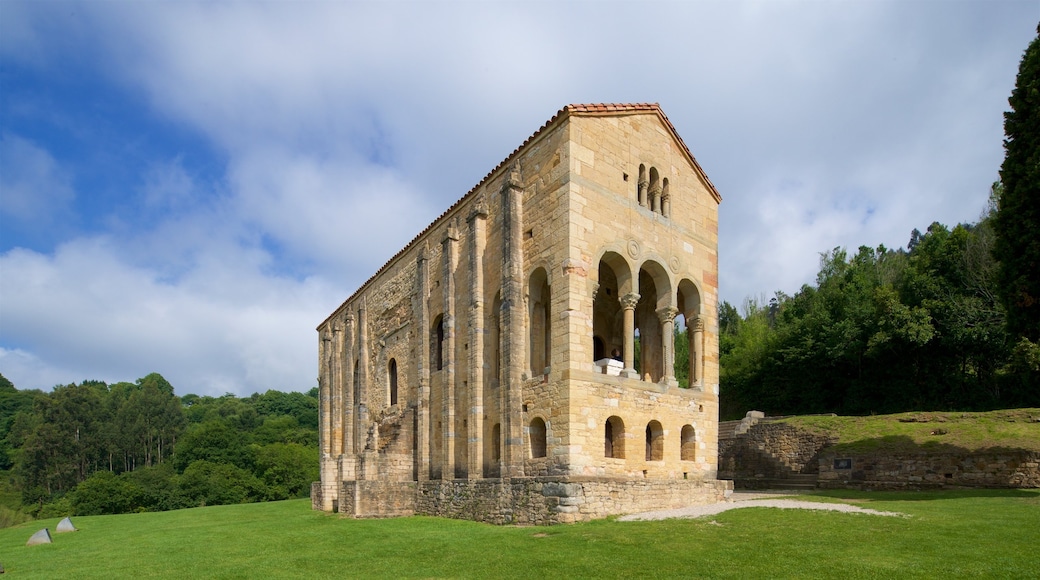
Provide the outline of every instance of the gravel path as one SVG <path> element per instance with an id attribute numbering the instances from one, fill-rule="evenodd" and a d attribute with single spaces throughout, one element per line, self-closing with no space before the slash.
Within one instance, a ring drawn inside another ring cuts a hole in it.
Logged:
<path id="1" fill-rule="evenodd" d="M 626 515 L 617 519 L 621 521 L 642 521 L 675 518 L 695 518 L 717 514 L 733 509 L 756 507 L 768 507 L 784 509 L 807 509 L 837 511 L 849 513 L 860 513 L 883 516 L 906 516 L 902 513 L 880 511 L 847 504 L 818 502 L 788 499 L 771 499 L 782 496 L 790 496 L 790 493 L 780 494 L 756 493 L 734 493 L 730 499 L 719 503 Z"/>

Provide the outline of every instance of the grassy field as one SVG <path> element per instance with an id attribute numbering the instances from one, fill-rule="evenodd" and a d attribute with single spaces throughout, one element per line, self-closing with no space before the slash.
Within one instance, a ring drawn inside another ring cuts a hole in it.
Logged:
<path id="1" fill-rule="evenodd" d="M 858 417 L 804 416 L 788 418 L 781 421 L 804 429 L 838 438 L 838 450 L 857 452 L 879 451 L 900 452 L 959 450 L 975 451 L 985 449 L 1006 448 L 1040 450 L 1040 408 L 1027 408 L 986 412 L 915 412 L 886 415 Z"/>
<path id="2" fill-rule="evenodd" d="M 54 544 L 25 547 L 28 537 L 43 526 L 54 530 L 58 520 L 42 520 L 0 530 L 0 561 L 9 576 L 24 578 L 121 578 L 128 577 L 269 578 L 416 577 L 427 578 L 624 578 L 643 577 L 792 578 L 986 577 L 1035 578 L 1040 565 L 1040 490 L 980 490 L 976 491 L 901 493 L 824 492 L 802 499 L 853 502 L 865 507 L 908 514 L 899 518 L 829 512 L 759 508 L 734 510 L 702 519 L 649 522 L 597 521 L 585 524 L 548 527 L 500 527 L 471 522 L 422 517 L 382 520 L 352 520 L 312 511 L 307 500 L 190 509 L 171 512 L 73 518 L 80 532 L 53 535 Z"/>

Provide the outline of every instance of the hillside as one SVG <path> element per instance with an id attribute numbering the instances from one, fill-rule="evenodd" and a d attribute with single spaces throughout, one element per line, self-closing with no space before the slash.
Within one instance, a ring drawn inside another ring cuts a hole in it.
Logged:
<path id="1" fill-rule="evenodd" d="M 976 451 L 986 449 L 1023 449 L 1040 451 L 1040 407 L 982 412 L 913 412 L 859 417 L 837 416 L 804 416 L 787 418 L 780 421 L 814 433 L 836 438 L 838 448 L 856 452 L 884 451 L 897 452 L 941 451 L 954 449 Z"/>

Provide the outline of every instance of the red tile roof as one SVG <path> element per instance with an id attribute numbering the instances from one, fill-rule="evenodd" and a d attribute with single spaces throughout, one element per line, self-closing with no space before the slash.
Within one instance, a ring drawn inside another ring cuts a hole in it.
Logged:
<path id="1" fill-rule="evenodd" d="M 571 115 L 584 116 L 609 116 L 628 113 L 655 113 L 668 128 L 671 134 L 699 175 L 703 179 L 716 202 L 721 202 L 721 196 L 716 189 L 660 107 L 658 103 L 598 103 L 596 104 L 570 104 L 561 109 L 484 177 L 468 192 L 453 204 L 418 234 L 405 246 L 392 257 L 367 280 L 331 314 L 318 326 L 318 330 L 326 324 L 348 303 L 359 294 L 376 278 L 444 218 L 451 213 L 476 192 L 495 175 L 514 160 L 517 155 L 528 145 L 543 134 L 551 127 Z"/>

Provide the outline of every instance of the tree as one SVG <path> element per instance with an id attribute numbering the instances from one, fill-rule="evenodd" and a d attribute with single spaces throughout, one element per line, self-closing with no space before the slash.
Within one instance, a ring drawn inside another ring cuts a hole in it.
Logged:
<path id="1" fill-rule="evenodd" d="M 1038 35 L 1027 48 L 1021 62 L 1014 90 L 1008 100 L 1011 110 L 1004 114 L 1005 145 L 1005 158 L 1000 170 L 1000 176 L 1003 189 L 999 199 L 995 227 L 996 238 L 995 255 L 999 262 L 999 286 L 1003 303 L 1007 311 L 1008 329 L 1016 336 L 1023 336 L 1034 343 L 1040 341 L 1040 230 L 1040 25 L 1037 26 Z"/>

